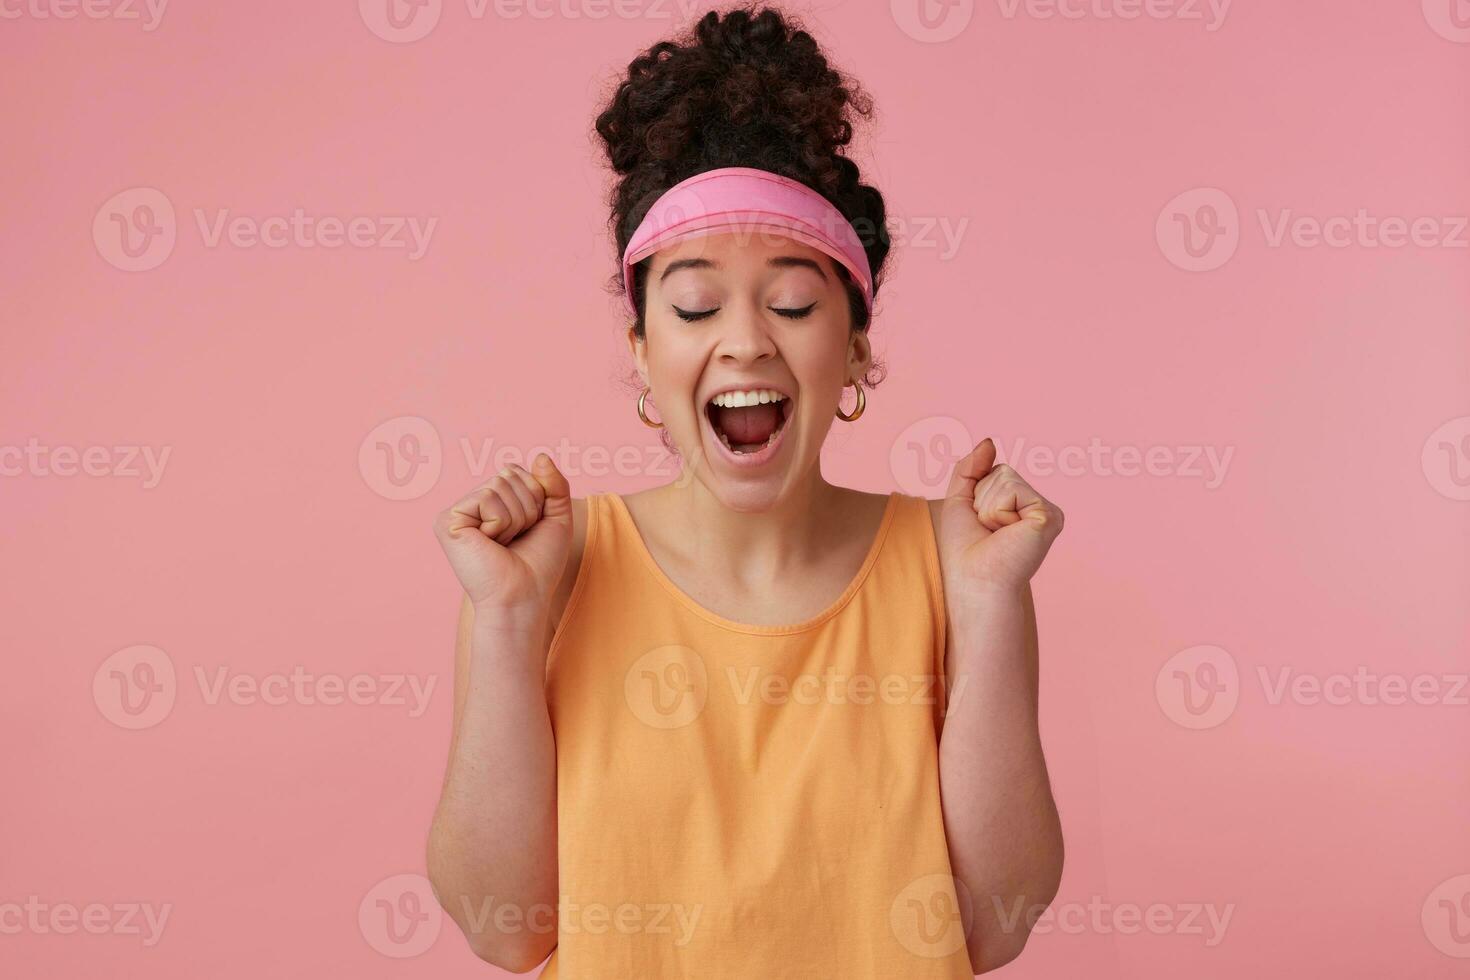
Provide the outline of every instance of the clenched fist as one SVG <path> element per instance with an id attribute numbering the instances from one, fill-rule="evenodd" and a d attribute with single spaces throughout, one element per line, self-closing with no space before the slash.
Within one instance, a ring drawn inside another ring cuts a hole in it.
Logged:
<path id="1" fill-rule="evenodd" d="M 1063 525 L 1063 512 L 1028 485 L 1011 466 L 996 463 L 996 446 L 988 437 L 957 463 L 942 504 L 937 539 L 947 599 L 952 605 L 996 591 L 1015 591 L 1024 587 L 1035 574 Z"/>
<path id="2" fill-rule="evenodd" d="M 544 452 L 534 460 L 531 472 L 514 463 L 436 517 L 433 529 L 472 605 L 480 612 L 526 612 L 539 615 L 549 608 L 552 595 L 565 569 L 573 534 L 573 517 L 569 483 Z"/>

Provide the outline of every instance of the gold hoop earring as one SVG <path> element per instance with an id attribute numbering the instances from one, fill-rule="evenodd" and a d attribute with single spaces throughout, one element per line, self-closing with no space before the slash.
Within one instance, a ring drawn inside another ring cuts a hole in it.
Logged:
<path id="1" fill-rule="evenodd" d="M 638 399 L 637 406 L 637 413 L 642 422 L 648 427 L 657 429 L 663 427 L 662 421 L 654 422 L 649 419 L 646 413 L 645 406 L 646 401 L 651 389 L 646 385 Z"/>
<path id="2" fill-rule="evenodd" d="M 864 392 L 860 384 L 854 382 L 852 386 L 856 389 L 857 401 L 854 411 L 850 415 L 844 414 L 839 404 L 835 414 L 838 418 L 848 422 L 856 421 L 865 411 L 866 403 Z"/>

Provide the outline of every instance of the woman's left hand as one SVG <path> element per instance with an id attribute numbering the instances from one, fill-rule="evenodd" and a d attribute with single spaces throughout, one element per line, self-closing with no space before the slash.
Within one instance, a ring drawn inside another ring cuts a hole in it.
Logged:
<path id="1" fill-rule="evenodd" d="M 1063 512 L 1039 494 L 1008 464 L 995 464 L 997 449 L 989 436 L 957 463 L 941 505 L 937 540 L 947 600 L 953 605 L 1001 593 L 1016 593 L 1023 589 L 1034 575 L 1063 526 Z"/>

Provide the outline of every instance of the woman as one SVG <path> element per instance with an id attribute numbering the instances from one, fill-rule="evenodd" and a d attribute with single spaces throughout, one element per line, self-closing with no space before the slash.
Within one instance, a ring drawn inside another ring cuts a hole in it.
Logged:
<path id="1" fill-rule="evenodd" d="M 1018 956 L 1035 915 L 1056 895 L 1063 843 L 1037 731 L 1037 638 L 1028 582 L 1061 527 L 1061 513 L 997 460 L 989 438 L 957 463 L 943 500 L 861 492 L 827 483 L 818 456 L 834 417 L 856 422 L 866 406 L 872 301 L 889 247 L 882 198 L 839 151 L 852 137 L 848 110 L 870 111 L 857 89 L 831 69 L 812 38 L 773 9 L 706 14 L 689 38 L 657 45 L 635 61 L 596 125 L 619 179 L 611 204 L 633 359 L 645 387 L 635 407 L 683 462 L 678 481 L 634 494 L 577 498 L 548 456 L 507 469 L 438 516 L 435 531 L 466 593 L 458 635 L 454 728 L 443 792 L 429 837 L 429 873 L 440 900 L 482 958 L 519 973 L 552 956 L 541 976 L 567 980 L 695 978 L 953 978 L 990 970 Z M 854 409 L 840 407 L 845 386 L 857 389 Z"/>

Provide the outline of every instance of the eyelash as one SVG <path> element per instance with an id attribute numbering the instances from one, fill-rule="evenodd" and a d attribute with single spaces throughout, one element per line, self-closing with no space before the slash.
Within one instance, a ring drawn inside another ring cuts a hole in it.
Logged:
<path id="1" fill-rule="evenodd" d="M 803 308 L 793 309 L 772 308 L 774 312 L 787 319 L 802 319 L 809 315 L 817 304 L 814 302 Z M 693 322 L 705 319 L 717 312 L 719 307 L 712 310 L 695 312 L 685 311 L 675 306 L 673 308 L 677 316 L 687 322 Z"/>

